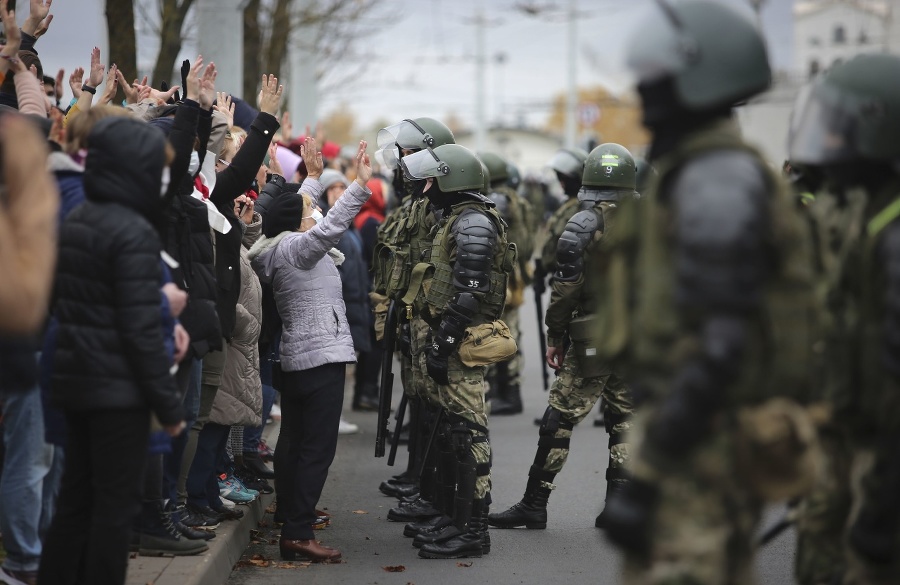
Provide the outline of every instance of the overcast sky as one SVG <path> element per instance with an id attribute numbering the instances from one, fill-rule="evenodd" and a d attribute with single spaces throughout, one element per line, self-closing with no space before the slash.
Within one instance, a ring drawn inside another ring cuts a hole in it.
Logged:
<path id="1" fill-rule="evenodd" d="M 521 119 L 535 126 L 544 124 L 552 98 L 566 89 L 567 26 L 564 16 L 568 0 L 540 0 L 531 4 L 557 7 L 536 18 L 515 9 L 518 0 L 383 0 L 380 12 L 391 16 L 389 24 L 383 25 L 361 42 L 358 52 L 369 59 L 369 67 L 357 84 L 322 95 L 319 111 L 322 116 L 344 103 L 354 112 L 361 127 L 381 119 L 391 120 L 428 115 L 441 118 L 452 112 L 469 124 L 475 119 L 475 28 L 471 21 L 481 8 L 490 24 L 487 33 L 487 120 L 514 123 Z M 655 9 L 653 0 L 578 0 L 578 81 L 581 86 L 604 85 L 617 92 L 629 88 L 630 81 L 623 64 L 624 46 L 645 11 Z M 105 46 L 106 31 L 102 0 L 55 0 L 52 11 L 55 17 L 50 31 L 37 46 L 48 75 L 63 67 L 68 74 L 75 66 L 87 67 L 92 46 Z M 767 0 L 762 14 L 773 63 L 780 69 L 791 67 L 792 20 L 791 13 L 792 0 Z M 154 50 L 148 42 L 141 42 L 142 60 L 152 62 Z M 720 0 L 749 11 L 748 0 Z M 184 49 L 184 57 L 192 56 L 196 49 L 188 45 Z M 502 66 L 494 61 L 499 53 L 505 57 Z M 152 5 L 155 0 L 139 0 Z"/>

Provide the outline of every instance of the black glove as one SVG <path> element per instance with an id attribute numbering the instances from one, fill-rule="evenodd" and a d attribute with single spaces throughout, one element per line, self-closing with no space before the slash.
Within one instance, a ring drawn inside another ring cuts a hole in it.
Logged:
<path id="1" fill-rule="evenodd" d="M 637 479 L 633 479 L 620 489 L 609 493 L 603 514 L 604 518 L 603 529 L 610 540 L 625 551 L 637 554 L 648 554 L 650 547 L 650 537 L 652 530 L 652 525 L 659 496 L 656 486 Z"/>
<path id="2" fill-rule="evenodd" d="M 433 346 L 429 351 L 426 359 L 427 373 L 437 384 L 445 386 L 449 385 L 448 372 L 448 356 L 441 355 Z"/>
<path id="3" fill-rule="evenodd" d="M 411 327 L 408 321 L 404 321 L 400 326 L 399 333 L 396 344 L 399 351 L 407 357 L 411 357 Z"/>

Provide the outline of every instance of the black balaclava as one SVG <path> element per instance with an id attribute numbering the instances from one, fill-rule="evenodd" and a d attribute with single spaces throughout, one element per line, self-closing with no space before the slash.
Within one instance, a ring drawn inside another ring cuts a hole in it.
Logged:
<path id="1" fill-rule="evenodd" d="M 656 81 L 640 83 L 637 88 L 641 99 L 643 112 L 643 124 L 654 134 L 647 160 L 653 161 L 671 151 L 683 137 L 699 128 L 721 118 L 729 118 L 731 114 L 731 106 L 726 106 L 710 110 L 696 111 L 687 109 L 680 103 L 673 78 L 667 77 Z"/>
<path id="2" fill-rule="evenodd" d="M 572 198 L 576 197 L 581 187 L 581 177 L 566 174 L 556 171 L 556 175 L 567 197 Z"/>

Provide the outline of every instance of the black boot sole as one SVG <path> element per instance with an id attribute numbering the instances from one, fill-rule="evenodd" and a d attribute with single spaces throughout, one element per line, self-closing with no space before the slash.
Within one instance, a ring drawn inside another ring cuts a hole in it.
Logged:
<path id="1" fill-rule="evenodd" d="M 478 550 L 474 550 L 469 552 L 463 551 L 456 553 L 435 553 L 427 551 L 423 549 L 419 549 L 419 557 L 427 559 L 447 559 L 470 558 L 481 558 L 483 555 L 483 551 L 479 548 Z"/>
<path id="2" fill-rule="evenodd" d="M 511 529 L 523 527 L 527 529 L 546 529 L 547 523 L 545 522 L 529 522 L 505 523 L 497 523 L 494 521 L 488 520 L 488 525 L 493 528 L 504 529 Z"/>

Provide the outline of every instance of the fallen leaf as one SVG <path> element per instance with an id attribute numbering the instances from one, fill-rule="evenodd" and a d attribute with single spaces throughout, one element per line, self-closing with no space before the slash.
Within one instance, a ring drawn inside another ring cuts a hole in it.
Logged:
<path id="1" fill-rule="evenodd" d="M 276 510 L 276 505 L 274 501 L 273 503 L 268 506 L 265 510 L 265 513 L 272 514 L 274 514 Z"/>
<path id="2" fill-rule="evenodd" d="M 406 570 L 406 567 L 402 565 L 397 565 L 395 566 L 386 566 L 382 567 L 384 571 L 391 572 L 402 572 Z"/>
<path id="3" fill-rule="evenodd" d="M 351 512 L 355 514 L 368 514 L 368 512 L 363 510 L 355 510 Z"/>
<path id="4" fill-rule="evenodd" d="M 258 523 L 258 527 L 261 528 L 265 528 L 269 527 L 269 523 L 265 521 L 259 521 Z"/>
<path id="5" fill-rule="evenodd" d="M 457 567 L 470 567 L 474 564 L 472 562 L 466 563 L 461 562 L 457 562 Z"/>
<path id="6" fill-rule="evenodd" d="M 296 563 L 288 562 L 280 562 L 282 563 L 277 563 L 276 567 L 280 569 L 290 569 L 303 568 L 307 568 L 312 564 L 309 562 L 300 562 Z"/>

